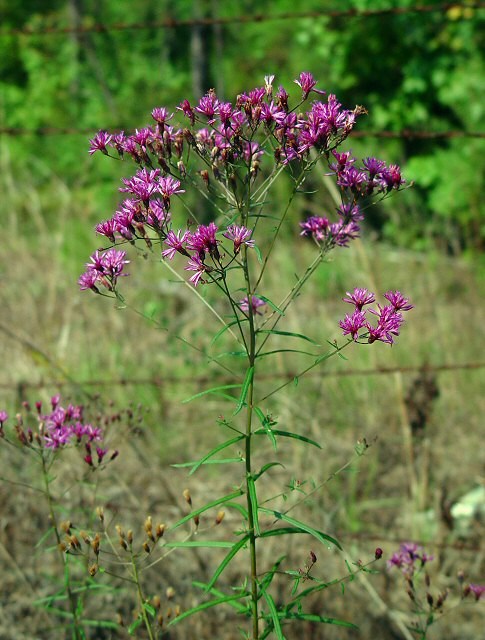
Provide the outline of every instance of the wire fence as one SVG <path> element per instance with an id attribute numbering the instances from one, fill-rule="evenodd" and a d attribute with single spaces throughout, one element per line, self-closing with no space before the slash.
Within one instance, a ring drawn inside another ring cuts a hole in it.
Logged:
<path id="1" fill-rule="evenodd" d="M 445 18 L 448 11 L 453 11 L 453 20 L 466 19 L 471 19 L 475 10 L 485 9 L 485 2 L 463 3 L 450 2 L 437 5 L 421 5 L 410 7 L 395 7 L 361 10 L 352 8 L 348 9 L 323 9 L 308 11 L 287 12 L 274 15 L 260 13 L 256 14 L 221 17 L 205 17 L 186 19 L 167 18 L 163 20 L 152 20 L 148 22 L 134 23 L 92 24 L 69 26 L 54 26 L 6 28 L 0 29 L 0 36 L 45 36 L 62 34 L 85 33 L 105 33 L 119 31 L 173 29 L 184 27 L 211 26 L 222 26 L 279 21 L 288 21 L 304 19 L 314 19 L 322 17 L 335 19 L 340 18 L 366 18 L 381 17 L 390 15 L 423 14 L 442 14 Z"/>
<path id="2" fill-rule="evenodd" d="M 222 384 L 229 379 L 221 375 L 187 376 L 175 376 L 166 375 L 161 376 L 107 379 L 100 378 L 87 380 L 62 379 L 38 381 L 34 382 L 23 381 L 0 383 L 0 389 L 12 390 L 42 389 L 51 387 L 60 388 L 68 386 L 92 387 L 97 388 L 136 386 L 142 386 L 163 387 L 169 385 L 185 385 L 192 384 L 198 386 L 216 382 Z M 306 374 L 308 378 L 378 376 L 396 374 L 441 373 L 455 371 L 475 371 L 485 368 L 485 360 L 476 362 L 456 363 L 432 365 L 427 364 L 393 367 L 383 367 L 329 371 L 310 372 Z M 265 380 L 286 380 L 291 381 L 297 377 L 297 372 L 288 371 L 284 373 L 260 374 L 258 379 Z"/>

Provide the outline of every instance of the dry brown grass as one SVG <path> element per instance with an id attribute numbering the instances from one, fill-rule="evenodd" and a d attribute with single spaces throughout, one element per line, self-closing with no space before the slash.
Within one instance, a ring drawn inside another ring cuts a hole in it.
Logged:
<path id="1" fill-rule="evenodd" d="M 361 460 L 325 483 L 319 491 L 292 512 L 342 541 L 350 558 L 368 560 L 379 545 L 387 558 L 403 539 L 421 540 L 436 559 L 430 567 L 436 589 L 449 587 L 451 604 L 460 600 L 455 574 L 461 568 L 477 583 L 483 574 L 482 522 L 473 522 L 459 535 L 447 518 L 449 505 L 484 480 L 482 436 L 485 407 L 482 369 L 437 371 L 431 375 L 440 396 L 417 395 L 416 389 L 432 383 L 424 379 L 408 394 L 420 371 L 381 374 L 378 368 L 465 364 L 483 359 L 484 323 L 483 283 L 466 262 L 393 251 L 377 245 L 361 244 L 335 255 L 334 262 L 324 266 L 288 315 L 286 329 L 325 339 L 338 337 L 337 322 L 346 310 L 340 300 L 345 291 L 358 284 L 382 291 L 392 287 L 405 291 L 415 304 L 396 347 L 352 348 L 347 351 L 348 361 L 333 359 L 326 368 L 271 398 L 264 407 L 279 418 L 279 426 L 319 440 L 322 451 L 283 441 L 277 455 L 286 467 L 269 472 L 261 490 L 265 499 L 283 492 L 294 477 L 305 483 L 322 483 L 352 457 L 355 442 L 364 436 L 372 446 Z M 110 302 L 76 290 L 74 265 L 55 253 L 63 240 L 47 232 L 35 246 L 20 234 L 5 252 L 2 267 L 1 407 L 12 413 L 19 400 L 46 397 L 57 391 L 52 380 L 64 382 L 63 394 L 97 408 L 141 403 L 147 410 L 139 429 L 128 429 L 123 420 L 110 426 L 110 444 L 120 450 L 120 457 L 101 475 L 99 487 L 83 481 L 78 459 L 68 456 L 59 466 L 56 493 L 67 517 L 87 528 L 95 507 L 102 503 L 114 521 L 141 533 L 146 514 L 169 524 L 186 512 L 181 490 L 190 487 L 196 507 L 242 482 L 238 465 L 206 467 L 187 479 L 187 470 L 170 468 L 170 463 L 197 459 L 224 436 L 215 419 L 229 407 L 210 397 L 184 405 L 179 401 L 201 390 L 198 382 L 164 383 L 165 377 L 207 374 L 214 385 L 221 375 L 194 349 L 181 354 L 171 330 L 203 347 L 217 327 L 205 309 L 194 311 L 196 301 L 180 286 L 164 284 L 157 260 L 133 260 L 131 282 L 126 282 L 127 298 L 134 306 L 159 318 L 168 331 L 157 329 L 131 311 L 115 309 Z M 25 452 L 0 449 L 2 517 L 0 535 L 0 565 L 3 577 L 0 624 L 0 640 L 64 638 L 63 629 L 51 629 L 52 621 L 33 601 L 56 590 L 61 582 L 54 553 L 36 545 L 50 525 L 39 493 L 5 480 L 39 485 Z M 288 638 L 379 638 L 384 640 L 403 637 L 389 612 L 410 609 L 398 575 L 388 575 L 381 560 L 382 574 L 351 583 L 342 597 L 339 586 L 326 591 L 310 605 L 312 610 L 353 621 L 361 627 L 361 635 L 338 627 L 303 625 L 288 632 Z M 177 550 L 146 574 L 147 592 L 162 595 L 172 585 L 182 607 L 191 606 L 201 595 L 191 586 L 192 580 L 208 580 L 220 553 Z M 314 574 L 326 580 L 346 574 L 342 555 L 294 539 L 282 545 L 277 539 L 262 553 L 261 566 L 267 568 L 281 555 L 286 555 L 285 568 L 302 567 L 311 548 L 319 555 Z M 238 638 L 237 620 L 223 609 L 206 612 L 173 629 L 168 638 Z M 483 627 L 483 607 L 463 604 L 430 630 L 429 639 L 475 640 Z M 278 256 L 278 277 L 266 283 L 270 294 L 278 301 L 281 284 L 308 261 L 311 248 L 296 241 Z M 129 621 L 134 602 L 121 581 L 118 592 L 95 596 L 87 606 L 92 616 L 114 618 L 118 610 Z M 82 381 L 136 377 L 159 377 L 160 385 L 83 386 Z M 295 371 L 295 363 L 282 356 L 267 372 L 281 379 Z M 230 511 L 216 533 L 227 537 L 242 525 L 236 513 Z M 220 585 L 240 584 L 245 566 L 236 562 Z M 284 599 L 292 587 L 285 576 L 278 577 L 278 594 Z M 125 638 L 127 632 L 96 632 L 90 638 Z M 275 458 L 269 444 L 261 443 L 260 461 Z M 412 423 L 417 404 L 425 414 L 418 427 Z M 346 375 L 351 370 L 374 369 L 374 374 Z M 216 513 L 210 512 L 200 526 L 210 526 Z M 36 382 L 43 387 L 37 391 L 28 388 Z M 288 505 L 279 498 L 270 504 Z"/>

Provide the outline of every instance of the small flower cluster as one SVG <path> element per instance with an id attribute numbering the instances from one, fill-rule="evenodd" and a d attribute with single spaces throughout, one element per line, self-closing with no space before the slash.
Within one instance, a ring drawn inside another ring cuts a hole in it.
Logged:
<path id="1" fill-rule="evenodd" d="M 382 307 L 378 304 L 376 309 L 363 310 L 364 306 L 375 303 L 375 295 L 364 288 L 355 288 L 353 293 L 348 292 L 342 301 L 355 305 L 355 310 L 351 315 L 347 314 L 339 323 L 344 336 L 350 335 L 354 341 L 367 338 L 368 343 L 379 341 L 392 345 L 394 341 L 394 337 L 399 335 L 400 328 L 404 320 L 401 312 L 410 310 L 414 306 L 398 291 L 388 291 L 383 296 L 391 303 Z M 377 317 L 377 325 L 370 324 L 366 315 L 367 311 Z M 359 336 L 361 329 L 366 331 Z"/>
<path id="2" fill-rule="evenodd" d="M 98 285 L 102 285 L 110 291 L 113 291 L 116 285 L 118 277 L 129 275 L 122 273 L 124 265 L 130 262 L 125 259 L 126 252 L 117 250 L 112 248 L 104 252 L 96 251 L 90 257 L 91 262 L 86 264 L 87 270 L 79 277 L 78 282 L 81 290 L 91 289 L 98 292 Z"/>
<path id="3" fill-rule="evenodd" d="M 426 554 L 423 548 L 415 543 L 408 543 L 410 542 L 401 544 L 399 550 L 393 554 L 388 562 L 388 568 L 396 567 L 401 570 L 404 575 L 411 578 L 416 570 L 422 569 L 426 564 L 434 559 L 433 556 Z"/>
<path id="4" fill-rule="evenodd" d="M 327 250 L 336 246 L 347 247 L 350 241 L 359 236 L 360 229 L 358 222 L 364 218 L 358 205 L 352 202 L 348 204 L 343 204 L 336 210 L 339 217 L 337 222 L 331 223 L 327 217 L 323 216 L 311 216 L 304 222 L 300 223 L 302 230 L 300 235 L 312 237 L 318 245 Z"/>
<path id="5" fill-rule="evenodd" d="M 109 450 L 102 447 L 103 434 L 100 428 L 84 421 L 82 406 L 69 404 L 66 408 L 61 406 L 61 399 L 59 395 L 55 395 L 50 399 L 51 408 L 46 414 L 42 410 L 42 405 L 40 401 L 35 403 L 35 414 L 37 422 L 37 429 L 25 428 L 22 416 L 18 413 L 14 427 L 17 437 L 21 444 L 27 446 L 35 446 L 55 451 L 70 445 L 84 445 L 85 451 L 84 461 L 92 467 L 101 465 Z M 5 437 L 4 426 L 8 419 L 8 413 L 0 410 L 0 437 Z M 24 403 L 24 408 L 29 412 L 34 413 L 28 403 Z M 117 455 L 116 451 L 111 454 L 110 459 L 114 459 Z"/>

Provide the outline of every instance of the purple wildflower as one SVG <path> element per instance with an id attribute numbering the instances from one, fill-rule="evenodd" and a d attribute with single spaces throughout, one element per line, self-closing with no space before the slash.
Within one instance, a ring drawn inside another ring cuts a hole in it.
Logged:
<path id="1" fill-rule="evenodd" d="M 218 259 L 219 257 L 217 246 L 218 243 L 216 237 L 216 233 L 218 229 L 217 225 L 213 221 L 208 225 L 200 225 L 194 233 L 190 235 L 187 241 L 187 249 L 192 250 L 197 252 L 200 259 L 203 259 L 205 253 L 208 253 Z"/>
<path id="2" fill-rule="evenodd" d="M 317 82 L 313 77 L 311 73 L 307 72 L 301 72 L 299 78 L 299 79 L 293 81 L 302 89 L 302 99 L 305 101 L 311 91 L 320 94 L 325 94 L 325 91 L 314 89 L 317 83 Z"/>
<path id="3" fill-rule="evenodd" d="M 389 167 L 382 170 L 379 176 L 379 181 L 381 186 L 384 191 L 389 192 L 393 189 L 397 189 L 405 183 L 405 181 L 402 177 L 400 167 L 397 165 L 389 165 Z"/>
<path id="4" fill-rule="evenodd" d="M 252 231 L 243 226 L 239 226 L 234 224 L 228 227 L 226 231 L 222 235 L 228 239 L 233 241 L 234 245 L 234 253 L 236 254 L 240 251 L 240 247 L 244 244 L 250 247 L 254 247 L 255 243 L 254 240 L 251 240 Z"/>
<path id="5" fill-rule="evenodd" d="M 251 298 L 251 306 L 253 315 L 264 315 L 258 309 L 266 305 L 266 302 L 257 296 L 253 295 Z M 239 303 L 241 310 L 247 314 L 249 314 L 249 308 L 250 310 L 248 298 L 246 295 Z"/>
<path id="6" fill-rule="evenodd" d="M 339 324 L 343 331 L 343 335 L 351 335 L 353 340 L 357 341 L 358 337 L 358 333 L 360 329 L 367 326 L 365 313 L 356 309 L 352 315 L 346 314 L 344 319 L 339 322 Z"/>
<path id="7" fill-rule="evenodd" d="M 433 560 L 433 556 L 426 554 L 422 547 L 414 543 L 404 543 L 400 545 L 399 550 L 393 554 L 387 564 L 389 569 L 396 567 L 400 569 L 402 573 L 410 577 L 412 577 L 416 569 L 421 569 L 429 562 Z"/>
<path id="8" fill-rule="evenodd" d="M 159 125 L 163 125 L 169 120 L 173 117 L 173 113 L 169 114 L 168 110 L 164 107 L 157 107 L 152 110 L 151 114 L 153 118 Z"/>
<path id="9" fill-rule="evenodd" d="M 185 270 L 192 271 L 196 272 L 188 279 L 195 287 L 202 281 L 203 283 L 202 277 L 206 271 L 210 270 L 202 261 L 199 256 L 196 255 L 191 258 L 186 265 Z"/>
<path id="10" fill-rule="evenodd" d="M 364 288 L 355 288 L 353 293 L 346 292 L 346 297 L 343 298 L 343 301 L 352 304 L 354 304 L 357 310 L 361 311 L 364 306 L 375 302 L 375 295 Z"/>
<path id="11" fill-rule="evenodd" d="M 401 310 L 406 311 L 411 309 L 415 307 L 411 304 L 410 305 L 409 299 L 405 298 L 402 293 L 396 290 L 397 291 L 389 291 L 384 294 L 384 297 L 389 301 L 396 311 Z"/>
<path id="12" fill-rule="evenodd" d="M 201 98 L 198 105 L 195 109 L 195 111 L 201 114 L 206 116 L 208 119 L 208 123 L 211 124 L 215 122 L 215 116 L 218 110 L 219 103 L 214 92 L 210 90 L 206 95 Z"/>
<path id="13" fill-rule="evenodd" d="M 186 242 L 190 235 L 188 230 L 183 231 L 179 229 L 176 234 L 174 231 L 170 230 L 167 235 L 165 239 L 165 243 L 169 248 L 164 250 L 162 253 L 163 257 L 172 260 L 177 252 L 189 257 L 189 255 L 185 248 Z"/>
<path id="14" fill-rule="evenodd" d="M 119 191 L 132 193 L 144 202 L 148 202 L 149 198 L 155 193 L 160 191 L 160 183 L 158 182 L 158 178 L 161 172 L 160 169 L 148 170 L 146 168 L 142 168 L 131 178 L 127 179 L 123 178 L 123 181 L 126 186 L 119 189 Z"/>
<path id="15" fill-rule="evenodd" d="M 477 602 L 479 600 L 485 596 L 485 585 L 471 584 L 469 584 L 467 590 L 469 592 L 473 593 L 474 596 Z"/>
<path id="16" fill-rule="evenodd" d="M 89 154 L 92 155 L 97 151 L 101 151 L 104 155 L 109 155 L 108 152 L 107 147 L 110 143 L 113 137 L 105 131 L 99 131 L 94 138 L 89 141 L 90 145 Z"/>
<path id="17" fill-rule="evenodd" d="M 115 234 L 116 226 L 114 220 L 110 219 L 102 222 L 96 225 L 96 232 L 104 236 L 109 239 L 113 244 L 115 241 L 114 232 Z"/>

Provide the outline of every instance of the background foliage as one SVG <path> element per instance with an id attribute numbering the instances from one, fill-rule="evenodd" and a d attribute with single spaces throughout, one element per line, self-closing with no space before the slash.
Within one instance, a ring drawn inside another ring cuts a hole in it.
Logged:
<path id="1" fill-rule="evenodd" d="M 297 8 L 302 14 L 320 11 L 321 15 L 288 19 L 274 18 L 296 9 L 290 0 L 275 0 L 268 9 L 253 0 L 238 2 L 199 0 L 121 2 L 85 0 L 47 0 L 42 2 L 4 3 L 0 42 L 1 126 L 31 131 L 47 126 L 82 130 L 81 135 L 24 135 L 2 138 L 2 154 L 13 175 L 42 184 L 45 191 L 60 175 L 70 188 L 102 197 L 104 179 L 109 183 L 117 168 L 103 163 L 87 163 L 85 134 L 103 128 L 133 129 L 149 122 L 149 112 L 154 105 L 176 104 L 214 86 L 222 98 L 262 81 L 263 74 L 276 73 L 278 81 L 289 82 L 304 68 L 312 72 L 329 92 L 336 93 L 345 105 L 364 104 L 371 116 L 358 125 L 363 132 L 385 130 L 396 134 L 395 140 L 365 139 L 365 145 L 402 164 L 407 176 L 418 183 L 412 194 L 393 206 L 393 215 L 385 221 L 378 214 L 371 223 L 379 234 L 395 244 L 422 249 L 438 248 L 451 253 L 482 249 L 485 233 L 481 192 L 484 175 L 483 156 L 485 149 L 484 137 L 399 138 L 400 131 L 479 133 L 485 109 L 483 44 L 485 11 L 468 2 L 444 10 L 436 0 L 426 3 L 436 11 L 413 11 L 414 1 L 402 0 L 391 5 L 409 12 L 358 16 L 327 16 L 324 11 L 354 9 L 361 11 L 390 8 L 389 3 L 358 0 L 337 3 L 308 0 Z M 209 25 L 202 27 L 189 26 L 194 17 L 208 18 Z M 234 20 L 259 14 L 266 18 L 259 22 Z M 133 29 L 109 29 L 110 25 L 133 25 Z M 68 33 L 48 31 L 58 27 L 71 29 Z M 179 26 L 154 26 L 168 20 Z M 105 30 L 89 31 L 95 25 L 107 25 Z M 223 18 L 222 24 L 211 23 L 211 18 Z M 352 142 L 356 154 L 360 144 Z"/>

